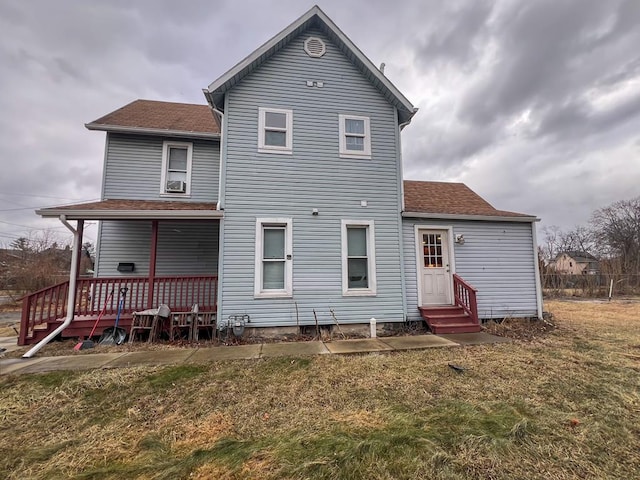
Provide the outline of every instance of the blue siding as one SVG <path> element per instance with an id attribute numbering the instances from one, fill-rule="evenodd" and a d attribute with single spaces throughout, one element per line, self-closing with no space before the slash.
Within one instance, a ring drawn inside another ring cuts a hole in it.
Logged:
<path id="1" fill-rule="evenodd" d="M 103 194 L 103 199 L 172 200 L 178 200 L 206 202 L 216 202 L 218 198 L 219 156 L 219 142 L 215 140 L 207 140 L 167 138 L 152 136 L 128 135 L 110 133 L 107 139 Z M 191 197 L 167 197 L 160 196 L 163 140 L 187 142 L 193 144 Z"/>
<path id="2" fill-rule="evenodd" d="M 408 316 L 410 320 L 419 320 L 418 304 L 417 265 L 416 253 L 415 226 L 452 226 L 454 234 L 463 234 L 466 242 L 462 245 L 454 244 L 454 253 L 456 273 L 478 290 L 478 302 L 479 316 L 484 319 L 492 318 L 517 317 L 537 317 L 535 266 L 533 250 L 532 223 L 473 221 L 456 221 L 417 219 L 403 219 L 403 226 L 406 288 Z"/>
<path id="3" fill-rule="evenodd" d="M 314 308 L 321 323 L 332 323 L 330 308 L 334 311 L 340 323 L 363 323 L 375 316 L 379 321 L 403 321 L 403 309 L 400 246 L 400 227 L 399 158 L 396 148 L 397 140 L 396 111 L 327 38 L 319 31 L 305 32 L 227 94 L 225 123 L 227 144 L 225 194 L 224 259 L 222 286 L 222 318 L 238 313 L 248 313 L 254 326 L 276 326 L 314 323 Z M 293 219 L 293 299 L 254 299 L 255 222 L 258 217 L 284 217 Z M 377 295 L 373 297 L 343 297 L 341 262 L 341 219 L 374 220 L 377 263 Z M 293 155 L 257 153 L 258 107 L 293 109 Z M 372 155 L 371 160 L 339 158 L 338 114 L 370 116 Z M 311 35 L 322 37 L 327 45 L 327 53 L 321 58 L 309 58 L 303 50 L 303 40 Z M 325 82 L 323 88 L 305 86 L 308 80 Z M 319 210 L 319 216 L 311 216 L 313 207 Z M 368 207 L 361 207 L 361 200 L 368 201 Z"/>

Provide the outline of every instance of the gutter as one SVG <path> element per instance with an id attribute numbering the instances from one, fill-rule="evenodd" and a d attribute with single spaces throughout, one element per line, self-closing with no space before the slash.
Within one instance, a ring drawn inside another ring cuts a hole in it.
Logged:
<path id="1" fill-rule="evenodd" d="M 480 221 L 511 222 L 531 223 L 540 221 L 540 219 L 534 216 L 506 216 L 484 215 L 467 215 L 434 213 L 416 212 L 402 212 L 402 218 L 419 218 L 438 219 L 457 220 Z"/>
<path id="2" fill-rule="evenodd" d="M 74 317 L 74 313 L 76 289 L 78 262 L 78 252 L 81 247 L 80 242 L 81 241 L 79 232 L 70 225 L 64 215 L 60 215 L 59 220 L 74 234 L 74 240 L 73 244 L 68 297 L 67 302 L 67 315 L 65 320 L 61 325 L 22 356 L 24 358 L 30 358 L 59 334 L 70 324 Z"/>
<path id="3" fill-rule="evenodd" d="M 179 219 L 189 220 L 210 219 L 218 219 L 223 217 L 223 212 L 215 210 L 80 210 L 58 209 L 48 209 L 36 210 L 36 214 L 44 218 L 53 218 L 64 217 L 69 220 L 148 220 Z"/>
<path id="4" fill-rule="evenodd" d="M 213 140 L 220 139 L 220 134 L 214 133 L 198 132 L 177 130 L 161 129 L 138 127 L 132 127 L 113 125 L 109 125 L 90 123 L 84 125 L 89 130 L 111 132 L 119 133 L 136 134 L 159 135 L 163 136 L 196 138 Z"/>

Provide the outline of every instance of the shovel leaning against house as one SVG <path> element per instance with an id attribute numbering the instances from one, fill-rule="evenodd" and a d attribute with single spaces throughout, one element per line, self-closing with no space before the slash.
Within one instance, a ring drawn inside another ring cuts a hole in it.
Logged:
<path id="1" fill-rule="evenodd" d="M 110 327 L 104 330 L 99 340 L 98 344 L 107 346 L 114 345 L 119 345 L 123 343 L 127 334 L 123 328 L 118 327 L 119 320 L 123 309 L 128 288 L 121 288 L 119 298 L 118 308 L 114 327 Z"/>

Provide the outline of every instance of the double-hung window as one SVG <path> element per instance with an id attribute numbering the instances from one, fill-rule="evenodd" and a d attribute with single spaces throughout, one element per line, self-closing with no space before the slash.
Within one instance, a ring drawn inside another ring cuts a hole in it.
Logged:
<path id="1" fill-rule="evenodd" d="M 256 297 L 289 297 L 292 293 L 292 261 L 291 257 L 292 247 L 292 220 L 288 218 L 259 218 L 256 222 L 255 279 L 254 293 Z"/>
<path id="2" fill-rule="evenodd" d="M 163 156 L 160 194 L 168 196 L 186 196 L 190 195 L 191 183 L 192 152 L 194 146 L 190 143 L 182 142 L 173 142 L 165 141 L 163 144 Z"/>
<path id="3" fill-rule="evenodd" d="M 340 157 L 345 158 L 371 158 L 371 146 L 370 123 L 369 117 L 346 115 L 339 115 L 339 149 Z"/>
<path id="4" fill-rule="evenodd" d="M 373 221 L 360 221 L 342 220 L 342 277 L 343 295 L 376 295 L 375 234 Z"/>
<path id="5" fill-rule="evenodd" d="M 292 134 L 293 114 L 292 110 L 264 108 L 260 107 L 259 112 L 258 151 L 264 153 L 292 154 Z"/>

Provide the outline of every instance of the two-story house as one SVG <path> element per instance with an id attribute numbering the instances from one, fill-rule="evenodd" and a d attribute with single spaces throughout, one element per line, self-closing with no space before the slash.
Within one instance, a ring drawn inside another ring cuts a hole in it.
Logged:
<path id="1" fill-rule="evenodd" d="M 167 303 L 171 309 L 189 309 L 192 303 L 216 313 L 219 325 L 242 318 L 251 327 L 294 331 L 304 325 L 368 325 L 372 317 L 380 324 L 426 319 L 433 332 L 479 331 L 479 318 L 542 315 L 533 216 L 497 210 L 462 184 L 402 180 L 401 134 L 418 110 L 318 7 L 314 7 L 203 90 L 207 106 L 138 100 L 86 125 L 89 129 L 107 132 L 101 202 L 38 210 L 39 215 L 77 221 L 76 240 L 81 242 L 82 221 L 100 220 L 95 279 L 70 279 L 70 291 L 76 291 L 75 315 L 61 301 L 53 316 L 34 313 L 40 300 L 34 296 L 25 307 L 22 344 L 40 340 L 36 324 L 62 322 L 62 313 L 75 319 L 64 335 L 83 335 L 83 322 L 94 318 L 109 290 L 128 286 L 123 318 L 125 326 L 132 311 Z M 116 304 L 112 301 L 107 310 L 112 319 Z"/>

